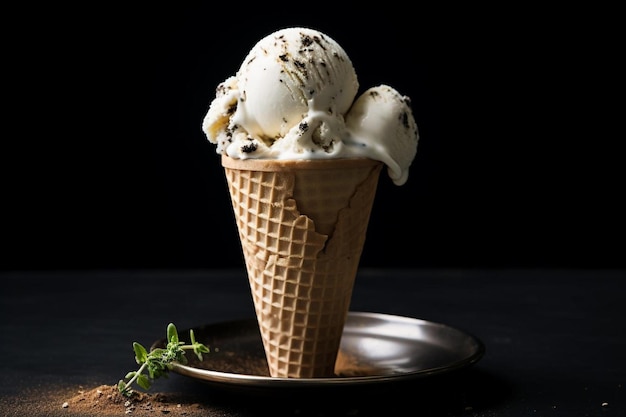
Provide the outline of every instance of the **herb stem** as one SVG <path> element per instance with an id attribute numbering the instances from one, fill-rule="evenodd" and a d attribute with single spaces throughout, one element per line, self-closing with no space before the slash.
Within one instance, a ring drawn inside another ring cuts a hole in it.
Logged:
<path id="1" fill-rule="evenodd" d="M 135 375 L 126 383 L 127 387 L 130 387 L 138 378 L 143 372 L 148 365 L 148 362 L 144 362 L 137 371 Z M 130 388 L 126 389 L 123 391 L 130 391 Z"/>
<path id="2" fill-rule="evenodd" d="M 187 362 L 185 355 L 185 350 L 193 350 L 196 356 L 199 360 L 203 359 L 202 353 L 209 353 L 209 348 L 203 344 L 196 341 L 193 330 L 188 331 L 191 341 L 191 345 L 187 345 L 179 340 L 178 332 L 174 324 L 170 323 L 167 328 L 167 343 L 165 348 L 156 348 L 149 352 L 140 344 L 134 341 L 133 346 L 136 362 L 141 365 L 137 371 L 129 372 L 125 378 L 118 382 L 118 388 L 121 393 L 127 396 L 131 396 L 133 392 L 130 386 L 134 383 L 147 390 L 155 379 L 165 375 L 171 368 L 171 362 L 178 362 L 185 365 Z M 148 375 L 143 374 L 147 367 Z M 130 379 L 125 381 L 126 377 Z"/>

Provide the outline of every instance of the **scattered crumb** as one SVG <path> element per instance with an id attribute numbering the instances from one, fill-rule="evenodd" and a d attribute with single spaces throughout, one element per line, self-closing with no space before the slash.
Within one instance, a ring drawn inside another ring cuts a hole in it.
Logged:
<path id="1" fill-rule="evenodd" d="M 346 352 L 342 350 L 340 350 L 337 357 L 335 371 L 338 376 L 345 377 L 367 376 L 380 375 L 383 371 L 375 367 L 365 363 L 362 363 L 357 356 Z"/>
<path id="2" fill-rule="evenodd" d="M 200 404 L 189 401 L 177 394 L 150 393 L 135 391 L 130 398 L 123 396 L 118 390 L 117 385 L 101 385 L 90 389 L 77 388 L 73 390 L 53 388 L 29 392 L 25 392 L 19 397 L 0 399 L 0 414 L 7 417 L 59 416 L 64 417 L 120 417 L 127 416 L 142 417 L 146 416 L 191 417 L 211 416 L 216 415 L 212 411 Z"/>
<path id="3" fill-rule="evenodd" d="M 87 391 L 81 390 L 74 396 L 63 403 L 62 407 L 70 410 L 76 413 L 81 413 L 98 416 L 108 413 L 117 413 L 117 415 L 142 415 L 154 413 L 166 414 L 169 416 L 184 416 L 188 417 L 193 416 L 192 412 L 196 412 L 202 408 L 199 404 L 184 404 L 166 394 L 156 393 L 154 394 L 134 391 L 131 397 L 123 396 L 119 391 L 116 385 L 102 385 Z"/>

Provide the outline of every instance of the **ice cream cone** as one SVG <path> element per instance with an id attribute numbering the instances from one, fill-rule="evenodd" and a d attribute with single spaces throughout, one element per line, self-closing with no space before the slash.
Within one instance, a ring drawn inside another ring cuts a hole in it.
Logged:
<path id="1" fill-rule="evenodd" d="M 348 313 L 354 283 L 365 239 L 382 163 L 367 159 L 334 159 L 295 161 L 250 159 L 240 160 L 222 156 L 222 162 L 227 180 L 246 265 L 254 305 L 271 377 L 309 378 L 333 376 L 344 325 Z"/>

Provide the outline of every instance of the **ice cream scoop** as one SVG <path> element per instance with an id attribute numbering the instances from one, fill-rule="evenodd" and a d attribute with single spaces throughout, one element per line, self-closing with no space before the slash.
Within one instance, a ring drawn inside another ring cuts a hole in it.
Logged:
<path id="1" fill-rule="evenodd" d="M 356 101 L 346 116 L 346 124 L 349 135 L 345 141 L 352 147 L 361 150 L 365 156 L 382 161 L 387 165 L 390 178 L 398 185 L 404 184 L 408 177 L 408 170 L 416 155 L 418 138 L 417 127 L 410 105 L 410 100 L 407 96 L 403 96 L 390 86 L 382 85 L 366 90 Z"/>
<path id="2" fill-rule="evenodd" d="M 384 162 L 394 183 L 401 185 L 407 181 L 409 168 L 415 156 L 419 137 L 418 130 L 410 105 L 410 100 L 388 85 L 373 87 L 357 98 L 359 84 L 352 62 L 342 47 L 330 37 L 313 29 L 296 27 L 279 30 L 261 39 L 250 51 L 236 74 L 218 85 L 216 94 L 203 121 L 203 130 L 210 142 L 217 144 L 217 152 L 236 159 L 310 159 L 366 157 Z"/>
<path id="3" fill-rule="evenodd" d="M 348 111 L 356 95 L 358 88 L 356 73 L 350 60 L 342 48 L 332 39 L 316 31 L 303 28 L 293 30 L 282 30 L 262 39 L 255 46 L 244 60 L 238 74 L 239 102 L 233 117 L 233 123 L 241 127 L 251 135 L 269 140 L 286 136 L 293 127 L 298 125 L 310 113 L 318 111 L 332 115 L 343 115 Z"/>

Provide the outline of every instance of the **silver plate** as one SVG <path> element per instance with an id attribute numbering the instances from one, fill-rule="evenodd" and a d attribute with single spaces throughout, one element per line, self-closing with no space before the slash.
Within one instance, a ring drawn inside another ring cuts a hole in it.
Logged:
<path id="1" fill-rule="evenodd" d="M 464 368 L 479 361 L 485 351 L 484 344 L 477 338 L 451 326 L 419 319 L 377 313 L 359 312 L 350 312 L 345 326 L 336 367 L 336 377 L 324 378 L 278 378 L 269 376 L 258 326 L 255 319 L 225 322 L 193 327 L 196 340 L 209 346 L 211 352 L 205 355 L 203 361 L 199 361 L 193 354 L 188 354 L 188 365 L 173 364 L 172 372 L 210 383 L 237 385 L 241 387 L 268 388 L 288 387 L 293 388 L 380 383 L 433 376 Z M 188 342 L 189 329 L 179 331 L 180 340 Z M 152 345 L 152 349 L 166 346 L 163 338 Z"/>

